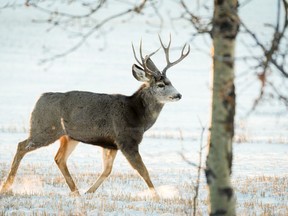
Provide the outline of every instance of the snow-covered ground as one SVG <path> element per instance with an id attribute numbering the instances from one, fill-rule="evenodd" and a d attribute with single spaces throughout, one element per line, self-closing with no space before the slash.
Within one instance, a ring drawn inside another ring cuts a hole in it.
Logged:
<path id="1" fill-rule="evenodd" d="M 150 172 L 153 181 L 161 198 L 158 202 L 150 198 L 145 184 L 131 168 L 121 153 L 117 155 L 112 174 L 93 195 L 83 195 L 93 183 L 101 172 L 101 148 L 83 144 L 78 146 L 69 159 L 68 165 L 82 196 L 77 198 L 69 196 L 70 192 L 66 183 L 53 159 L 59 147 L 58 143 L 38 150 L 26 156 L 22 163 L 13 187 L 13 195 L 5 195 L 0 198 L 0 214 L 7 215 L 65 215 L 69 214 L 76 215 L 190 215 L 192 208 L 192 199 L 195 192 L 196 176 L 197 170 L 183 161 L 182 154 L 189 158 L 190 162 L 198 163 L 198 150 L 199 140 L 186 139 L 182 140 L 177 139 L 153 138 L 145 138 L 141 146 L 141 152 L 145 163 Z M 243 143 L 234 145 L 234 166 L 232 175 L 238 202 L 238 215 L 284 215 L 288 213 L 287 204 L 288 200 L 287 189 L 288 181 L 287 172 L 288 168 L 287 145 L 283 144 L 259 144 Z M 0 149 L 1 154 L 0 175 L 1 182 L 5 179 L 18 142 L 27 135 L 20 133 L 9 134 L 1 132 Z M 207 190 L 204 175 L 202 172 L 200 187 L 198 215 L 207 215 Z"/>
<path id="2" fill-rule="evenodd" d="M 146 135 L 141 145 L 143 159 L 162 198 L 158 202 L 150 199 L 144 182 L 134 172 L 121 154 L 117 155 L 112 175 L 94 195 L 84 195 L 80 198 L 70 197 L 68 187 L 53 160 L 58 148 L 58 143 L 35 151 L 25 157 L 19 170 L 13 189 L 14 195 L 0 195 L 0 215 L 186 215 L 191 213 L 193 196 L 197 170 L 184 161 L 180 154 L 183 154 L 194 163 L 198 163 L 198 153 L 201 129 L 199 118 L 203 124 L 207 124 L 209 120 L 210 90 L 209 86 L 211 61 L 205 54 L 198 52 L 192 48 L 190 56 L 168 72 L 168 76 L 183 97 L 179 102 L 167 104 L 156 123 Z M 31 19 L 44 15 L 30 8 L 24 9 L 6 9 L 1 11 L 0 41 L 0 186 L 6 178 L 18 142 L 26 138 L 29 125 L 29 115 L 37 99 L 43 92 L 54 91 L 82 90 L 97 92 L 131 94 L 141 85 L 131 75 L 131 66 L 134 62 L 131 46 L 131 41 L 137 44 L 142 37 L 145 52 L 150 52 L 159 46 L 157 33 L 148 33 L 143 20 L 134 20 L 125 24 L 117 22 L 108 25 L 102 32 L 106 35 L 98 40 L 92 37 L 77 51 L 68 56 L 48 64 L 42 65 L 36 64 L 42 59 L 69 48 L 77 40 L 67 38 L 67 34 L 57 29 L 47 32 L 48 25 L 31 23 Z M 233 180 L 237 194 L 239 215 L 287 215 L 288 191 L 288 156 L 288 120 L 287 111 L 276 104 L 265 104 L 247 118 L 243 118 L 252 106 L 253 100 L 257 95 L 259 86 L 254 85 L 244 90 L 246 81 L 240 77 L 237 97 L 236 140 L 234 147 Z M 69 159 L 68 165 L 82 195 L 96 179 L 101 170 L 101 148 L 83 144 L 78 146 Z M 167 34 L 172 31 L 172 46 L 182 46 L 189 36 L 187 28 L 177 34 L 165 26 L 161 34 L 164 40 L 168 39 Z M 199 201 L 199 214 L 206 215 L 208 211 L 207 206 L 207 194 L 204 177 L 202 174 Z M 155 62 L 159 62 L 160 67 L 164 65 L 163 52 L 155 57 Z M 172 56 L 180 54 L 176 49 Z M 237 65 L 237 71 L 241 71 L 241 65 Z M 265 7 L 263 7 L 261 13 L 265 13 Z"/>

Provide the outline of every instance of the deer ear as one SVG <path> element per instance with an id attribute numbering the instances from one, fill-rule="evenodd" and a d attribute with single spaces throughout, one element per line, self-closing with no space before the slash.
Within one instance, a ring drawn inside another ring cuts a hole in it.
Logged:
<path id="1" fill-rule="evenodd" d="M 148 82 L 150 81 L 149 76 L 148 78 L 145 72 L 142 68 L 135 64 L 133 64 L 132 69 L 133 76 L 139 81 L 144 82 Z"/>

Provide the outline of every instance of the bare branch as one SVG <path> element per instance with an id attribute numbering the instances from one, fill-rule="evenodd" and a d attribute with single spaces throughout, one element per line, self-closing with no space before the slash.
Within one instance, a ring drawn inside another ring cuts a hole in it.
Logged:
<path id="1" fill-rule="evenodd" d="M 200 139 L 199 144 L 199 153 L 198 157 L 199 159 L 198 164 L 195 163 L 191 161 L 181 152 L 178 153 L 187 164 L 196 168 L 197 168 L 197 174 L 196 181 L 195 185 L 193 182 L 195 193 L 193 199 L 193 216 L 196 216 L 197 214 L 198 196 L 199 195 L 200 183 L 201 171 L 205 169 L 206 168 L 202 167 L 202 159 L 203 151 L 207 146 L 208 145 L 203 146 L 203 139 L 206 128 L 202 123 L 199 117 L 198 116 L 199 123 L 201 127 Z"/>
<path id="2" fill-rule="evenodd" d="M 162 29 L 164 24 L 164 21 L 162 16 L 159 11 L 157 6 L 156 5 L 154 1 L 151 1 L 151 5 L 157 17 L 159 18 L 160 22 L 160 27 L 158 28 Z"/>
<path id="3" fill-rule="evenodd" d="M 199 117 L 198 116 L 199 123 L 200 121 L 201 129 L 200 143 L 199 158 L 199 165 L 197 171 L 197 175 L 195 189 L 195 194 L 193 198 L 193 216 L 196 216 L 196 211 L 198 203 L 198 197 L 200 185 L 201 169 L 202 165 L 202 161 L 203 145 L 203 139 L 205 130 L 205 126 L 203 126 L 203 125 Z"/>
<path id="4" fill-rule="evenodd" d="M 35 3 L 31 3 L 30 1 L 27 1 L 26 5 L 29 6 L 33 7 L 38 10 L 48 14 L 51 15 L 55 15 L 59 16 L 66 17 L 73 19 L 77 19 L 86 18 L 91 16 L 95 13 L 99 11 L 106 1 L 107 0 L 101 0 L 95 8 L 91 8 L 89 13 L 83 14 L 84 15 L 79 15 L 67 13 L 56 11 L 50 10 L 46 8 L 44 8 L 40 6 Z"/>
<path id="5" fill-rule="evenodd" d="M 281 101 L 288 107 L 288 97 L 283 95 L 283 94 L 279 92 L 279 91 L 272 82 L 267 83 L 269 84 L 275 93 L 277 97 L 277 99 L 279 99 Z"/>
<path id="6" fill-rule="evenodd" d="M 267 81 L 267 71 L 271 72 L 271 65 L 274 65 L 275 67 L 280 73 L 283 77 L 288 78 L 288 71 L 285 70 L 284 63 L 287 55 L 287 53 L 280 54 L 279 51 L 280 44 L 282 43 L 283 39 L 288 39 L 285 36 L 286 29 L 288 28 L 288 4 L 285 0 L 278 0 L 277 11 L 277 17 L 276 24 L 274 28 L 274 34 L 270 44 L 270 47 L 266 48 L 266 46 L 262 43 L 260 41 L 256 34 L 251 30 L 240 20 L 240 24 L 245 31 L 254 41 L 257 46 L 261 49 L 263 53 L 263 57 L 257 59 L 258 65 L 254 67 L 259 69 L 257 70 L 261 70 L 258 76 L 259 81 L 261 82 L 261 86 L 260 91 L 258 96 L 255 100 L 250 112 L 254 110 L 257 106 L 265 94 L 265 89 Z M 282 1 L 282 6 L 283 4 L 285 15 L 284 13 L 283 20 L 284 20 L 282 28 L 280 30 L 280 1 Z M 279 98 L 285 101 L 285 96 L 280 95 Z M 284 59 L 281 64 L 278 60 L 276 60 L 280 58 Z M 272 88 L 277 95 L 279 94 L 276 90 L 276 88 Z M 271 84 L 270 82 L 270 86 L 272 86 Z"/>
<path id="7" fill-rule="evenodd" d="M 86 33 L 81 35 L 81 39 L 75 44 L 64 52 L 57 54 L 49 58 L 44 59 L 40 61 L 40 64 L 46 63 L 68 55 L 69 54 L 75 51 L 83 45 L 88 38 L 103 26 L 111 21 L 127 15 L 133 13 L 140 13 L 143 9 L 147 0 L 142 0 L 141 4 L 123 11 L 107 17 L 100 22 L 98 23 L 94 26 L 87 32 Z M 79 18 L 89 17 L 100 9 L 105 1 L 106 0 L 102 0 L 97 7 L 88 14 L 79 16 L 69 15 L 65 13 L 58 13 L 59 16 L 59 14 L 63 16 L 68 16 L 74 19 Z M 50 13 L 54 13 L 50 11 L 45 9 L 40 8 L 45 12 Z M 32 6 L 38 9 L 39 9 L 39 7 L 32 4 Z"/>
<path id="8" fill-rule="evenodd" d="M 25 4 L 21 3 L 16 3 L 16 1 L 12 1 L 8 2 L 4 3 L 6 4 L 0 5 L 0 10 L 10 8 L 14 8 L 12 9 L 19 7 L 21 7 Z"/>
<path id="9" fill-rule="evenodd" d="M 211 35 L 211 28 L 210 26 L 211 22 L 210 22 L 207 24 L 202 21 L 203 19 L 191 12 L 188 7 L 184 1 L 185 0 L 181 0 L 180 3 L 182 6 L 185 12 L 188 16 L 188 18 L 186 18 L 193 26 L 196 30 L 198 35 L 199 34 L 207 33 Z M 182 15 L 183 17 L 184 19 L 184 15 Z"/>
<path id="10" fill-rule="evenodd" d="M 271 62 L 282 74 L 285 78 L 288 78 L 288 72 L 286 71 L 285 70 L 283 65 L 285 64 L 282 65 L 278 64 L 276 59 L 272 58 L 271 61 Z"/>

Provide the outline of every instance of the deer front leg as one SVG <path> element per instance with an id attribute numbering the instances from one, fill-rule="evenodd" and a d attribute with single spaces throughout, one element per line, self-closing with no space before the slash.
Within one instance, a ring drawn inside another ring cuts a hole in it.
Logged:
<path id="1" fill-rule="evenodd" d="M 110 149 L 106 149 L 104 148 L 102 153 L 103 159 L 103 171 L 101 175 L 99 177 L 94 184 L 86 193 L 94 193 L 98 188 L 110 174 L 112 170 L 114 160 L 116 156 L 117 152 L 117 150 Z"/>
<path id="2" fill-rule="evenodd" d="M 159 197 L 151 180 L 147 169 L 143 162 L 138 150 L 138 145 L 137 148 L 135 147 L 131 149 L 130 148 L 126 148 L 121 150 L 123 154 L 134 169 L 137 170 L 137 171 L 142 178 L 143 178 L 151 192 L 153 198 L 158 199 L 159 199 Z"/>

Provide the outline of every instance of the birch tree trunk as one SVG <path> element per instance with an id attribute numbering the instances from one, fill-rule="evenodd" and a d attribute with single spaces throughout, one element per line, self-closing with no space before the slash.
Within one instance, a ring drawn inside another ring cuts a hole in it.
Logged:
<path id="1" fill-rule="evenodd" d="M 236 203 L 235 195 L 233 189 L 230 178 L 232 165 L 232 141 L 234 132 L 235 99 L 234 76 L 234 57 L 235 41 L 239 26 L 237 13 L 238 1 L 236 0 L 214 0 L 214 10 L 212 35 L 214 52 L 213 57 L 213 82 L 212 105 L 212 111 L 210 131 L 210 136 L 208 141 L 209 151 L 207 158 L 205 171 L 207 183 L 209 187 L 210 205 L 210 215 L 230 215 L 236 215 L 236 211 L 235 207 Z"/>

